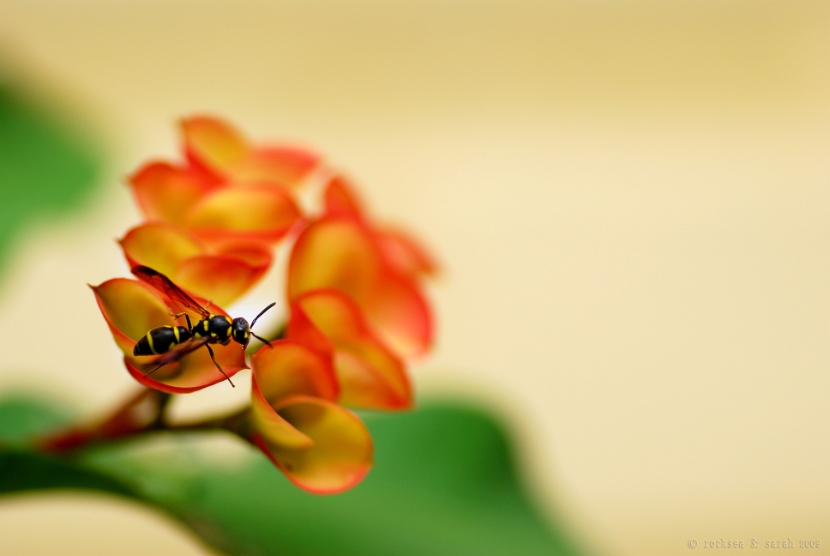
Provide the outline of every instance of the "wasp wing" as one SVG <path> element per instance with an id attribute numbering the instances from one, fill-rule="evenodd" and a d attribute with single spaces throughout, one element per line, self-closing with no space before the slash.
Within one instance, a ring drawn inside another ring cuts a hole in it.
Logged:
<path id="1" fill-rule="evenodd" d="M 210 316 L 210 313 L 190 296 L 175 284 L 165 275 L 147 266 L 140 265 L 132 268 L 131 271 L 138 279 L 146 283 L 169 298 L 172 303 L 176 306 L 177 311 L 189 310 L 200 314 L 202 319 Z"/>

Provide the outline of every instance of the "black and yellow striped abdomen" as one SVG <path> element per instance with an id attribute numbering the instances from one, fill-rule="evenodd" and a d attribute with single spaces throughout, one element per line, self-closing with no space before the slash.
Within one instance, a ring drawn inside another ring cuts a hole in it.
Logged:
<path id="1" fill-rule="evenodd" d="M 186 328 L 181 326 L 162 326 L 151 330 L 137 342 L 134 348 L 134 355 L 156 355 L 165 353 L 169 351 L 179 344 L 190 339 L 191 335 L 190 331 Z"/>

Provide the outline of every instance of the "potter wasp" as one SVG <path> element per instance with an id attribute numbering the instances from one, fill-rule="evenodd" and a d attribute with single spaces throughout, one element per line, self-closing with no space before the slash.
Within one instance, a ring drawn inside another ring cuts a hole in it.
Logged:
<path id="1" fill-rule="evenodd" d="M 246 348 L 252 336 L 272 347 L 269 341 L 253 333 L 251 329 L 259 318 L 277 303 L 270 304 L 257 315 L 250 324 L 246 319 L 240 317 L 233 319 L 227 316 L 212 314 L 163 274 L 146 266 L 137 266 L 130 269 L 135 276 L 165 296 L 179 313 L 175 315 L 174 319 L 185 316 L 187 327 L 177 325 L 156 327 L 149 331 L 137 341 L 133 351 L 134 356 L 158 356 L 154 361 L 157 365 L 143 376 L 148 376 L 165 365 L 177 361 L 186 355 L 202 347 L 206 347 L 214 364 L 232 386 L 235 386 L 216 360 L 211 344 L 228 345 L 231 340 Z M 200 315 L 200 320 L 193 326 L 187 311 L 191 311 Z"/>

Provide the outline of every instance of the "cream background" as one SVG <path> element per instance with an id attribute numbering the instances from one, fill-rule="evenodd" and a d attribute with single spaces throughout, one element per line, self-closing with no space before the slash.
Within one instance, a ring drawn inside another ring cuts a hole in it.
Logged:
<path id="1" fill-rule="evenodd" d="M 434 355 L 413 371 L 422 394 L 463 394 L 495 405 L 518 431 L 523 468 L 535 486 L 535 496 L 595 553 L 627 556 L 688 554 L 687 540 L 720 539 L 818 539 L 830 547 L 830 432 L 828 354 L 830 191 L 830 6 L 821 2 L 787 1 L 436 1 L 204 2 L 5 0 L 0 6 L 0 40 L 6 70 L 98 126 L 114 157 L 103 193 L 82 216 L 37 226 L 18 243 L 10 272 L 0 285 L 0 333 L 7 348 L 0 357 L 0 388 L 34 385 L 88 402 L 89 415 L 104 408 L 131 386 L 86 286 L 126 272 L 113 240 L 138 220 L 120 178 L 150 156 L 175 156 L 175 118 L 205 109 L 226 116 L 255 138 L 297 138 L 316 146 L 358 180 L 374 213 L 416 229 L 447 265 L 445 276 L 432 290 L 439 317 L 439 345 Z M 49 496 L 0 502 L 3 553 L 38 554 L 49 540 L 65 554 L 206 554 L 197 543 L 147 510 L 104 498 Z M 190 397 L 182 414 L 242 402 L 245 385 L 233 392 L 212 390 Z M 82 320 L 89 334 L 81 344 L 63 336 L 56 310 Z M 245 314 L 273 296 L 276 274 L 238 311 Z M 20 338 L 21 321 L 39 332 Z M 146 535 L 121 534 L 139 525 Z M 47 350 L 38 340 L 40 332 L 51 339 Z"/>

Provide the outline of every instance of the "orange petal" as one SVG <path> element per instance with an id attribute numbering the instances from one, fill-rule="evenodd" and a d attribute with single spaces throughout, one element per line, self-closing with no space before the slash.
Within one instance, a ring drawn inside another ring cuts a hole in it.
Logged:
<path id="1" fill-rule="evenodd" d="M 132 188 L 138 204 L 147 218 L 154 220 L 163 220 L 180 224 L 186 211 L 200 198 L 213 188 L 211 184 L 205 181 L 192 171 L 161 162 L 155 162 L 144 166 L 129 178 L 129 182 Z"/>
<path id="2" fill-rule="evenodd" d="M 343 215 L 361 219 L 364 212 L 360 200 L 345 178 L 339 175 L 336 175 L 331 178 L 324 191 L 324 204 L 326 213 L 334 215 Z"/>
<path id="3" fill-rule="evenodd" d="M 429 350 L 433 341 L 434 327 L 430 307 L 421 291 L 415 286 L 414 282 L 390 273 L 384 273 L 373 294 L 363 301 L 362 307 L 367 319 L 388 346 L 404 357 L 419 356 Z"/>
<path id="4" fill-rule="evenodd" d="M 273 343 L 273 348 L 262 348 L 252 358 L 253 372 L 260 391 L 265 399 L 272 405 L 278 403 L 280 399 L 293 395 L 306 395 L 333 400 L 337 399 L 338 387 L 331 361 L 329 357 L 305 344 L 292 340 L 281 340 Z"/>
<path id="5" fill-rule="evenodd" d="M 228 168 L 246 158 L 249 152 L 249 147 L 244 137 L 228 124 L 218 119 L 206 116 L 197 116 L 181 120 L 181 127 L 185 153 L 190 163 L 202 170 L 206 170 L 215 174 L 224 175 Z"/>
<path id="6" fill-rule="evenodd" d="M 313 152 L 299 148 L 282 146 L 259 148 L 249 152 L 247 157 L 237 162 L 229 171 L 230 176 L 237 181 L 254 181 L 291 187 L 298 185 L 319 165 L 320 157 Z"/>
<path id="7" fill-rule="evenodd" d="M 206 254 L 191 257 L 181 262 L 175 275 L 175 280 L 178 285 L 203 297 L 214 301 L 221 306 L 231 304 L 243 295 L 264 276 L 270 265 L 270 259 L 265 263 L 254 266 L 244 260 L 233 257 Z"/>
<path id="8" fill-rule="evenodd" d="M 341 406 L 329 401 L 307 396 L 295 396 L 283 400 L 275 409 L 282 418 L 313 441 L 313 446 L 306 449 L 288 449 L 257 435 L 252 439 L 262 450 L 286 475 L 294 484 L 307 491 L 318 494 L 332 494 L 345 491 L 357 485 L 373 466 L 373 443 L 369 431 L 359 418 Z"/>
<path id="9" fill-rule="evenodd" d="M 386 263 L 396 272 L 405 276 L 414 277 L 423 275 L 430 276 L 437 274 L 438 265 L 428 252 L 415 239 L 401 231 L 389 227 L 375 230 L 375 237 L 379 245 Z"/>
<path id="10" fill-rule="evenodd" d="M 189 393 L 225 381 L 227 376 L 232 377 L 241 370 L 246 368 L 244 350 L 239 344 L 231 342 L 227 347 L 215 343 L 211 347 L 214 351 L 217 363 L 221 366 L 224 375 L 215 366 L 206 347 L 201 347 L 176 362 L 167 365 L 146 376 L 156 365 L 152 363 L 153 357 L 138 357 L 130 355 L 125 357 L 125 365 L 132 376 L 145 386 L 170 393 Z"/>
<path id="11" fill-rule="evenodd" d="M 287 337 L 319 344 L 321 334 L 333 345 L 335 369 L 341 388 L 340 399 L 341 403 L 358 408 L 403 409 L 410 407 L 412 398 L 411 387 L 402 362 L 374 336 L 366 324 L 357 305 L 340 291 L 330 289 L 309 292 L 299 297 L 292 305 Z"/>
<path id="12" fill-rule="evenodd" d="M 107 281 L 98 286 L 92 286 L 98 305 L 117 343 L 125 354 L 131 355 L 135 342 L 153 328 L 172 324 L 171 314 L 162 299 L 152 288 L 138 281 L 121 278 L 115 278 Z"/>
<path id="13" fill-rule="evenodd" d="M 212 192 L 204 197 L 188 213 L 186 221 L 187 227 L 202 235 L 209 237 L 237 237 L 276 241 L 286 234 L 291 226 L 302 216 L 299 209 L 288 192 L 281 188 L 264 185 L 249 184 L 244 186 L 224 188 Z"/>
<path id="14" fill-rule="evenodd" d="M 322 288 L 334 288 L 339 289 L 360 303 L 373 294 L 382 264 L 381 256 L 368 231 L 360 222 L 352 218 L 336 217 L 328 217 L 308 225 L 298 237 L 290 257 L 288 275 L 288 295 L 291 300 L 306 291 Z"/>
<path id="15" fill-rule="evenodd" d="M 255 267 L 262 266 L 269 266 L 273 261 L 273 252 L 271 247 L 267 243 L 250 240 L 244 241 L 228 241 L 212 242 L 211 247 L 213 253 L 240 259 Z"/>
<path id="16" fill-rule="evenodd" d="M 166 222 L 152 222 L 132 228 L 119 243 L 131 267 L 138 265 L 144 265 L 152 268 L 166 275 L 176 282 L 176 274 L 181 262 L 190 257 L 198 255 L 204 252 L 204 246 L 192 235 L 184 230 Z"/>

